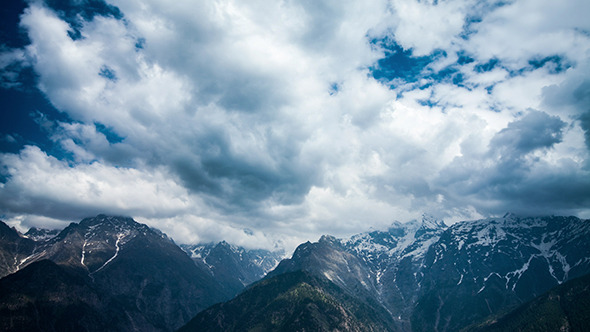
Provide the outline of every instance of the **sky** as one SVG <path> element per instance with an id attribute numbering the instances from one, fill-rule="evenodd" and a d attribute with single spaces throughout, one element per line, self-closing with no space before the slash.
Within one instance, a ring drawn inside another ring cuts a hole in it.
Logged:
<path id="1" fill-rule="evenodd" d="M 96 214 L 125 215 L 164 231 L 180 244 L 223 240 L 250 248 L 291 248 L 305 240 L 315 241 L 322 234 L 345 236 L 431 215 L 447 222 L 498 216 L 510 212 L 521 215 L 573 215 L 590 219 L 590 19 L 589 0 L 486 0 L 296 0 L 177 0 L 5 0 L 0 11 L 0 219 L 24 231 L 31 227 L 59 228 Z"/>

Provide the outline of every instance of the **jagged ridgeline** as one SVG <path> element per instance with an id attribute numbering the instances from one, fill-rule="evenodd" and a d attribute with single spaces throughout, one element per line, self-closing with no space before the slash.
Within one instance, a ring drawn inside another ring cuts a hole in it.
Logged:
<path id="1" fill-rule="evenodd" d="M 128 218 L 101 215 L 74 223 L 58 233 L 34 228 L 24 235 L 0 222 L 0 314 L 0 329 L 11 331 L 172 331 L 182 327 L 182 331 L 508 331 L 516 329 L 588 331 L 590 319 L 590 221 L 572 217 L 521 218 L 507 213 L 504 217 L 456 223 L 450 226 L 429 217 L 407 223 L 394 223 L 389 229 L 359 234 L 345 239 L 323 236 L 318 242 L 301 244 L 289 259 L 279 261 L 284 253 L 259 250 L 247 250 L 225 242 L 178 246 L 164 234 Z"/>
<path id="2" fill-rule="evenodd" d="M 324 235 L 317 243 L 305 243 L 298 247 L 291 259 L 284 260 L 261 282 L 227 303 L 213 307 L 199 314 L 183 331 L 199 331 L 198 326 L 206 326 L 212 331 L 241 330 L 238 326 L 250 326 L 254 330 L 285 330 L 285 325 L 300 330 L 297 321 L 306 320 L 315 329 L 324 331 L 341 330 L 343 322 L 350 322 L 349 329 L 397 331 L 458 331 L 506 312 L 538 297 L 555 287 L 590 272 L 590 221 L 571 217 L 521 218 L 509 214 L 501 218 L 463 222 L 447 227 L 441 222 L 425 217 L 421 220 L 404 224 L 396 223 L 388 230 L 360 234 L 345 240 Z M 324 286 L 314 286 L 313 290 L 338 301 L 342 307 L 341 315 L 332 318 L 311 314 L 318 304 L 308 298 L 304 305 L 293 307 L 297 300 L 287 301 L 284 308 L 292 308 L 286 312 L 276 311 L 276 301 L 264 302 L 259 299 L 285 299 L 290 291 L 267 286 L 274 283 L 282 285 L 284 276 L 304 270 L 306 278 L 312 277 L 325 282 Z M 573 297 L 589 302 L 588 293 L 581 292 Z M 275 320 L 261 314 L 265 307 L 274 314 Z M 581 311 L 572 314 L 589 319 L 588 312 Z M 581 331 L 588 330 L 588 323 L 583 323 Z M 354 307 L 368 309 L 355 311 Z M 309 316 L 318 318 L 309 322 Z M 587 279 L 582 279 L 588 289 Z"/>
<path id="3" fill-rule="evenodd" d="M 215 303 L 229 299 L 236 293 L 235 280 L 251 271 L 242 271 L 237 267 L 235 277 L 220 278 L 205 264 L 197 264 L 180 248 L 164 234 L 130 218 L 100 215 L 70 225 L 57 234 L 36 229 L 22 235 L 0 222 L 0 274 L 4 277 L 0 281 L 0 331 L 171 331 L 180 327 L 202 310 Z M 230 261 L 240 254 L 229 250 L 225 260 Z M 273 260 L 264 256 L 265 251 L 257 251 L 258 255 L 269 261 Z M 262 275 L 266 272 L 261 268 L 255 271 Z M 222 254 L 217 253 L 217 259 L 223 260 Z M 243 248 L 232 247 L 248 254 Z"/>

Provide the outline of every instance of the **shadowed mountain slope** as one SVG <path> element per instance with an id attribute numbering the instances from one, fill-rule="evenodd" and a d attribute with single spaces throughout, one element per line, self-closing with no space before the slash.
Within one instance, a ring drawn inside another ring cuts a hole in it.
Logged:
<path id="1" fill-rule="evenodd" d="M 350 296 L 339 287 L 324 278 L 317 278 L 306 272 L 300 271 L 294 271 L 267 278 L 251 287 L 229 302 L 218 304 L 200 313 L 178 332 L 201 331 L 390 331 L 387 320 L 383 323 L 381 313 L 376 312 L 379 308 L 365 304 Z"/>
<path id="2" fill-rule="evenodd" d="M 130 218 L 100 215 L 93 218 L 87 218 L 78 223 L 72 223 L 51 240 L 36 244 L 36 250 L 20 261 L 26 261 L 18 272 L 3 279 L 4 289 L 17 292 L 3 299 L 4 310 L 0 323 L 5 326 L 13 324 L 14 317 L 27 317 L 23 313 L 31 304 L 44 303 L 47 293 L 27 293 L 28 289 L 42 283 L 49 289 L 55 290 L 50 296 L 56 308 L 68 308 L 70 294 L 80 294 L 80 308 L 88 307 L 89 315 L 106 322 L 116 330 L 171 331 L 183 325 L 198 312 L 215 303 L 228 299 L 232 296 L 215 280 L 209 271 L 199 268 L 181 249 L 162 233 L 137 222 Z M 29 320 L 36 320 L 39 327 L 51 326 L 53 315 L 30 315 Z M 85 329 L 95 329 L 96 319 L 80 322 Z M 42 270 L 49 270 L 52 277 L 42 278 Z M 82 290 L 86 290 L 92 300 L 87 299 Z M 63 314 L 68 315 L 67 309 Z"/>
<path id="3" fill-rule="evenodd" d="M 482 325 L 468 328 L 464 332 L 507 332 L 511 331 L 534 332 L 564 331 L 579 332 L 590 331 L 590 274 L 571 280 L 524 304 L 512 311 L 499 317 L 490 319 Z"/>

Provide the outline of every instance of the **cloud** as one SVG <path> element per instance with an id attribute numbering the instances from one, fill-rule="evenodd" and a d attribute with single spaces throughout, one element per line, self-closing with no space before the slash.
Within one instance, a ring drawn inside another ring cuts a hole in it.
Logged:
<path id="1" fill-rule="evenodd" d="M 23 85 L 20 81 L 23 67 L 27 67 L 28 63 L 25 52 L 19 49 L 15 49 L 5 50 L 0 46 L 0 87 L 6 89 L 19 88 Z"/>
<path id="2" fill-rule="evenodd" d="M 467 49 L 480 59 L 489 59 L 494 58 L 501 59 L 503 65 L 513 69 L 519 69 L 525 67 L 532 58 L 565 54 L 570 60 L 579 61 L 585 59 L 588 46 L 586 42 L 582 42 L 584 33 L 590 26 L 582 13 L 590 9 L 589 4 L 584 1 L 572 1 L 565 6 L 551 1 L 540 1 L 523 0 L 512 2 L 496 9 L 477 23 L 473 29 L 478 32 L 469 38 Z"/>
<path id="3" fill-rule="evenodd" d="M 2 184 L 1 192 L 2 210 L 13 214 L 20 213 L 41 215 L 57 219 L 73 220 L 106 211 L 116 214 L 133 214 L 155 218 L 178 214 L 186 211 L 191 203 L 196 204 L 189 196 L 186 189 L 176 184 L 165 171 L 159 169 L 143 170 L 112 167 L 99 163 L 82 164 L 73 166 L 48 155 L 35 146 L 27 146 L 18 154 L 2 154 L 3 172 L 10 180 Z"/>
<path id="4" fill-rule="evenodd" d="M 415 56 L 421 56 L 428 55 L 437 49 L 447 49 L 453 44 L 458 41 L 459 36 L 463 30 L 468 9 L 474 5 L 471 1 L 424 1 L 402 0 L 393 0 L 392 6 L 396 13 L 395 18 L 397 22 L 393 32 L 396 40 L 401 44 L 404 49 L 412 49 Z"/>
<path id="5" fill-rule="evenodd" d="M 507 127 L 498 132 L 490 142 L 492 152 L 506 151 L 509 155 L 507 157 L 513 159 L 532 152 L 539 149 L 545 149 L 550 148 L 554 145 L 561 142 L 563 135 L 562 130 L 567 124 L 555 116 L 552 117 L 545 113 L 537 111 L 529 111 L 524 117 L 516 121 L 509 123 Z"/>
<path id="6" fill-rule="evenodd" d="M 543 104 L 557 113 L 572 119 L 580 121 L 581 128 L 584 129 L 586 145 L 590 151 L 590 80 L 586 74 L 590 68 L 590 61 L 586 60 L 580 64 L 578 69 L 569 71 L 563 81 L 555 84 L 549 85 L 543 88 Z"/>
<path id="7" fill-rule="evenodd" d="M 139 3 L 126 1 L 96 2 L 98 10 L 90 10 L 87 2 L 66 2 L 63 9 L 54 3 L 32 2 L 19 21 L 31 44 L 3 53 L 2 68 L 30 66 L 35 73 L 37 87 L 64 117 L 58 119 L 39 111 L 36 118 L 53 144 L 49 150 L 27 144 L 19 153 L 3 153 L 0 160 L 4 168 L 0 212 L 20 225 L 56 224 L 52 220 L 71 220 L 98 213 L 128 214 L 185 241 L 231 240 L 249 246 L 290 246 L 328 232 L 342 237 L 372 227 L 386 227 L 391 221 L 415 218 L 426 212 L 453 220 L 514 212 L 587 214 L 588 142 L 588 54 L 590 47 L 587 24 L 580 13 L 587 6 L 584 1 L 536 4 L 528 0 L 508 2 L 394 0 L 363 3 L 354 1 L 236 2 L 228 0 L 167 3 L 157 0 Z"/>
<path id="8" fill-rule="evenodd" d="M 438 185 L 452 198 L 473 205 L 478 211 L 495 214 L 510 210 L 519 213 L 536 215 L 556 212 L 570 214 L 575 214 L 588 203 L 590 178 L 582 162 L 562 156 L 552 155 L 552 150 L 563 140 L 566 124 L 557 117 L 538 111 L 529 111 L 521 118 L 510 123 L 491 139 L 487 151 L 466 152 L 462 156 L 454 159 L 441 173 Z"/>

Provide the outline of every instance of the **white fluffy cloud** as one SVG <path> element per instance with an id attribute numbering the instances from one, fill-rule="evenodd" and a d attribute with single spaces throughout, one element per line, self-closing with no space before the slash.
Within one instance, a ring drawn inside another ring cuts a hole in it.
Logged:
<path id="1" fill-rule="evenodd" d="M 502 213 L 521 205 L 520 213 L 588 213 L 588 149 L 583 140 L 590 127 L 587 114 L 589 37 L 587 21 L 580 15 L 588 5 L 585 1 L 555 2 L 521 0 L 503 4 L 453 0 L 432 2 L 409 0 L 379 1 L 368 4 L 357 1 L 178 1 L 173 3 L 153 1 L 111 1 L 123 14 L 123 20 L 105 14 L 79 20 L 80 38 L 72 38 L 68 19 L 40 2 L 32 2 L 20 21 L 32 42 L 26 49 L 9 51 L 30 63 L 38 76 L 38 86 L 57 109 L 67 114 L 72 121 L 48 121 L 49 136 L 62 153 L 52 153 L 30 145 L 17 154 L 1 154 L 6 180 L 0 188 L 2 214 L 23 227 L 42 224 L 42 220 L 71 220 L 96 213 L 127 214 L 165 231 L 182 243 L 225 239 L 251 247 L 291 246 L 326 233 L 341 236 L 430 213 L 453 220 Z M 373 79 L 372 70 L 387 53 L 371 40 L 387 38 L 429 63 L 411 78 Z M 560 199 L 557 191 L 572 188 L 568 199 Z"/>
<path id="2" fill-rule="evenodd" d="M 2 186 L 2 205 L 18 212 L 35 214 L 36 211 L 42 211 L 45 216 L 56 218 L 64 217 L 68 219 L 102 211 L 112 211 L 117 214 L 128 213 L 154 217 L 175 215 L 186 211 L 195 201 L 190 199 L 186 189 L 174 182 L 166 172 L 160 169 L 141 170 L 133 168 L 117 168 L 97 162 L 72 166 L 46 154 L 36 146 L 27 146 L 18 154 L 3 154 L 2 159 L 10 180 Z"/>

